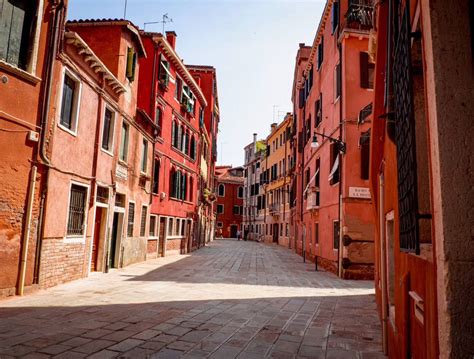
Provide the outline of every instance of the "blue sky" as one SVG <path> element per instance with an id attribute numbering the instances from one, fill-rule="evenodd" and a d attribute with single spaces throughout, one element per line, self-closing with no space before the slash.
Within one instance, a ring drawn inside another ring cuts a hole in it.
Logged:
<path id="1" fill-rule="evenodd" d="M 292 111 L 291 92 L 296 51 L 300 42 L 311 44 L 319 22 L 325 1 L 321 0 L 265 0 L 256 1 L 244 0 L 221 0 L 217 1 L 201 0 L 176 0 L 172 1 L 150 0 L 128 0 L 127 11 L 127 18 L 143 29 L 144 22 L 160 21 L 163 14 L 167 13 L 174 21 L 166 25 L 165 30 L 174 30 L 177 34 L 177 51 L 187 64 L 213 65 L 217 70 L 218 89 L 221 118 L 218 140 L 218 164 L 230 164 L 237 166 L 243 163 L 243 147 L 252 141 L 252 133 L 257 132 L 260 138 L 266 137 L 272 122 L 281 120 L 286 112 Z M 123 18 L 125 0 L 69 0 L 69 19 L 90 18 Z M 147 31 L 162 31 L 162 24 L 147 25 Z"/>

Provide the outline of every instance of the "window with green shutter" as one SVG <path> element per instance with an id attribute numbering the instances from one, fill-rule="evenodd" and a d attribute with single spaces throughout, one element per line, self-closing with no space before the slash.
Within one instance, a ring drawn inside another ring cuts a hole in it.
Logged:
<path id="1" fill-rule="evenodd" d="M 135 48 L 129 47 L 127 50 L 127 57 L 126 76 L 130 82 L 134 81 L 135 76 L 136 60 L 136 53 L 134 49 Z"/>

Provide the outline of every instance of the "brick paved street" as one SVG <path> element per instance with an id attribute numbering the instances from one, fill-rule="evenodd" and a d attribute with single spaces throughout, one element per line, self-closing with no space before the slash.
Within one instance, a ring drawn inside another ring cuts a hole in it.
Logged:
<path id="1" fill-rule="evenodd" d="M 63 285 L 20 298 L 12 298 L 0 302 L 0 359 L 21 356 L 35 358 L 113 358 L 235 358 L 382 358 L 380 326 L 375 307 L 372 282 L 358 281 L 343 281 L 328 273 L 314 271 L 314 265 L 302 263 L 301 258 L 287 249 L 276 246 L 230 240 L 221 240 L 188 256 L 177 256 L 152 260 L 106 274 L 94 273 L 87 279 Z"/>

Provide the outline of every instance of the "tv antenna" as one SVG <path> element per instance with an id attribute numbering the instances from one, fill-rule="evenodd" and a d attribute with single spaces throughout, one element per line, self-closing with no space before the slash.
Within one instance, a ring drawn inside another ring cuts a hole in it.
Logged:
<path id="1" fill-rule="evenodd" d="M 123 19 L 126 19 L 127 7 L 127 0 L 125 0 L 124 9 L 124 14 Z"/>
<path id="2" fill-rule="evenodd" d="M 162 32 L 164 35 L 165 31 L 165 24 L 174 22 L 173 21 L 173 19 L 168 16 L 168 13 L 164 13 L 166 14 L 163 14 L 162 19 L 161 21 L 147 22 L 144 23 L 144 27 L 143 28 L 145 32 L 146 26 L 146 25 L 153 24 L 157 24 L 161 23 L 162 25 Z"/>

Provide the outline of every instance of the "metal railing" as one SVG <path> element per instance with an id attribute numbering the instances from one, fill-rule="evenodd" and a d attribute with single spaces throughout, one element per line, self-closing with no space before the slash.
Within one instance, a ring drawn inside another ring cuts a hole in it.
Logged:
<path id="1" fill-rule="evenodd" d="M 345 22 L 343 28 L 346 28 L 360 30 L 364 30 L 369 31 L 373 26 L 373 6 L 359 3 L 353 3 L 349 5 L 348 10 L 345 15 Z"/>

